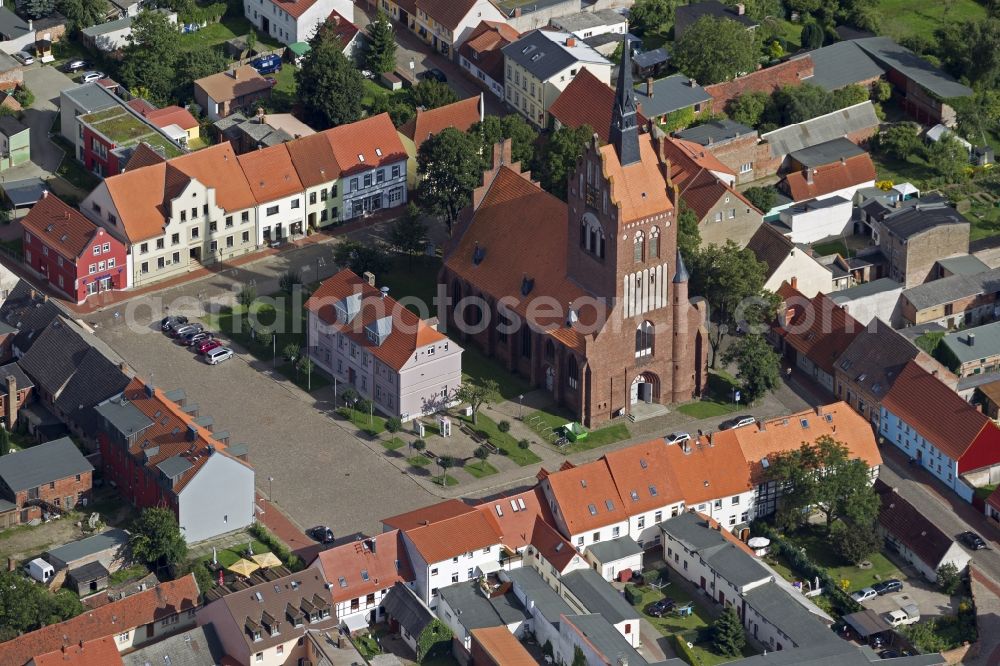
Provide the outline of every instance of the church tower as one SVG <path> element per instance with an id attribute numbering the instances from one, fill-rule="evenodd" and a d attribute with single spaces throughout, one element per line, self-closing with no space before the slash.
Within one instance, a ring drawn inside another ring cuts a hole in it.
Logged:
<path id="1" fill-rule="evenodd" d="M 626 33 L 623 44 L 622 60 L 619 70 L 615 95 L 615 102 L 609 135 L 609 141 L 614 146 L 620 165 L 627 166 L 641 160 L 639 141 L 638 112 L 634 91 L 629 40 Z"/>

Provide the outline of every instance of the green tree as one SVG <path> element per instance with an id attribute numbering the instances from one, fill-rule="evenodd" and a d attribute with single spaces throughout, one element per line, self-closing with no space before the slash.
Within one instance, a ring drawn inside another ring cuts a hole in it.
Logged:
<path id="1" fill-rule="evenodd" d="M 759 125 L 770 98 L 767 93 L 760 91 L 751 91 L 742 94 L 728 104 L 727 111 L 730 118 L 739 123 L 755 128 Z"/>
<path id="2" fill-rule="evenodd" d="M 727 606 L 723 612 L 714 622 L 712 626 L 712 646 L 717 653 L 729 657 L 738 657 L 742 655 L 742 651 L 746 643 L 746 636 L 741 622 L 733 606 Z"/>
<path id="3" fill-rule="evenodd" d="M 23 7 L 26 14 L 33 19 L 39 19 L 49 16 L 55 10 L 56 0 L 27 0 Z"/>
<path id="4" fill-rule="evenodd" d="M 889 82 L 882 80 L 878 80 L 872 84 L 871 98 L 878 103 L 883 103 L 889 100 L 892 94 L 892 86 Z"/>
<path id="5" fill-rule="evenodd" d="M 427 241 L 427 226 L 420 220 L 421 212 L 415 203 L 410 202 L 405 209 L 404 214 L 395 220 L 390 231 L 389 243 L 400 252 L 407 256 L 408 265 L 412 267 L 412 258 L 422 253 Z"/>
<path id="6" fill-rule="evenodd" d="M 379 275 L 387 271 L 391 264 L 391 260 L 384 250 L 377 246 L 364 244 L 353 240 L 344 240 L 335 247 L 333 255 L 334 260 L 338 265 L 346 267 L 359 276 L 367 272 Z"/>
<path id="7" fill-rule="evenodd" d="M 833 104 L 836 110 L 862 103 L 871 99 L 871 88 L 856 84 L 852 84 L 839 89 L 832 93 L 833 99 Z"/>
<path id="8" fill-rule="evenodd" d="M 374 116 L 383 113 L 389 113 L 394 126 L 398 127 L 410 121 L 415 116 L 415 109 L 409 102 L 404 95 L 392 94 L 379 94 L 373 96 L 372 101 L 367 108 L 367 115 Z"/>
<path id="9" fill-rule="evenodd" d="M 202 45 L 186 52 L 183 57 L 178 60 L 176 65 L 177 69 L 176 83 L 174 95 L 175 99 L 182 100 L 193 98 L 193 81 L 224 70 L 228 67 L 229 60 L 219 48 L 207 45 Z"/>
<path id="10" fill-rule="evenodd" d="M 251 285 L 244 285 L 237 294 L 237 301 L 242 308 L 247 312 L 257 299 L 257 292 L 255 286 Z"/>
<path id="11" fill-rule="evenodd" d="M 402 423 L 400 419 L 396 417 L 391 417 L 386 419 L 385 426 L 386 431 L 392 434 L 399 432 L 402 428 Z"/>
<path id="12" fill-rule="evenodd" d="M 880 130 L 873 140 L 874 147 L 878 151 L 890 157 L 900 160 L 905 160 L 911 155 L 920 151 L 921 143 L 918 134 L 921 128 L 914 122 L 902 122 L 887 126 Z"/>
<path id="13" fill-rule="evenodd" d="M 412 445 L 413 449 L 420 453 L 426 449 L 426 444 L 425 440 L 421 439 L 416 439 Z"/>
<path id="14" fill-rule="evenodd" d="M 742 24 L 728 19 L 705 16 L 686 29 L 675 45 L 672 62 L 680 71 L 704 85 L 730 80 L 740 75 L 754 71 L 757 65 L 759 49 L 755 33 L 746 29 Z"/>
<path id="15" fill-rule="evenodd" d="M 441 485 L 447 485 L 447 471 L 454 466 L 455 462 L 454 458 L 446 455 L 447 456 L 441 456 L 437 461 L 442 471 L 441 480 Z"/>
<path id="16" fill-rule="evenodd" d="M 587 666 L 588 662 L 582 650 L 579 646 L 575 645 L 574 648 L 573 659 L 570 666 Z"/>
<path id="17" fill-rule="evenodd" d="M 194 576 L 200 590 L 203 595 L 214 588 L 216 584 L 216 577 L 212 575 L 203 561 L 197 560 L 191 566 L 190 571 Z"/>
<path id="18" fill-rule="evenodd" d="M 132 20 L 132 31 L 123 50 L 122 64 L 119 71 L 122 80 L 131 91 L 140 88 L 147 90 L 152 102 L 159 105 L 169 104 L 174 87 L 176 67 L 181 54 L 177 30 L 175 25 L 169 21 L 166 14 L 157 11 L 143 10 Z"/>
<path id="19" fill-rule="evenodd" d="M 451 87 L 434 79 L 425 79 L 409 90 L 409 96 L 414 107 L 430 110 L 451 104 L 459 101 L 457 96 Z"/>
<path id="20" fill-rule="evenodd" d="M 956 593 L 961 583 L 961 575 L 956 565 L 950 562 L 946 562 L 937 568 L 937 585 L 945 594 L 952 595 Z"/>
<path id="21" fill-rule="evenodd" d="M 110 4 L 105 0 L 58 0 L 57 5 L 58 10 L 69 20 L 75 30 L 80 30 L 104 22 Z"/>
<path id="22" fill-rule="evenodd" d="M 311 358 L 304 353 L 295 364 L 296 372 L 309 377 L 314 368 L 314 364 Z"/>
<path id="23" fill-rule="evenodd" d="M 937 141 L 930 144 L 925 151 L 925 159 L 941 178 L 950 183 L 959 181 L 964 177 L 965 171 L 969 166 L 969 151 L 953 135 L 944 135 Z"/>
<path id="24" fill-rule="evenodd" d="M 309 41 L 310 49 L 295 74 L 298 98 L 307 122 L 315 128 L 328 128 L 354 122 L 360 119 L 362 114 L 361 100 L 364 93 L 364 80 L 359 71 L 342 52 L 342 44 L 328 25 L 324 24 Z"/>
<path id="25" fill-rule="evenodd" d="M 128 546 L 131 557 L 134 561 L 145 563 L 152 569 L 162 566 L 169 566 L 181 563 L 187 555 L 187 545 L 178 525 L 177 518 L 169 509 L 157 507 L 144 509 L 133 524 Z"/>
<path id="26" fill-rule="evenodd" d="M 768 185 L 766 186 L 754 186 L 746 189 L 743 194 L 754 206 L 766 214 L 773 207 L 777 197 L 777 189 L 773 186 Z"/>
<path id="27" fill-rule="evenodd" d="M 690 261 L 692 294 L 703 296 L 709 303 L 709 342 L 712 349 L 712 367 L 715 367 L 719 350 L 730 331 L 735 331 L 738 324 L 747 328 L 762 322 L 749 320 L 749 316 L 757 314 L 745 306 L 750 299 L 762 297 L 765 278 L 766 264 L 758 261 L 752 250 L 741 248 L 730 238 L 723 246 L 711 245 L 700 250 Z M 744 322 L 738 321 L 743 314 Z"/>
<path id="28" fill-rule="evenodd" d="M 822 27 L 812 20 L 804 22 L 800 35 L 800 41 L 803 49 L 812 50 L 820 48 L 823 44 L 825 33 Z"/>
<path id="29" fill-rule="evenodd" d="M 880 539 L 873 525 L 859 525 L 850 523 L 846 521 L 837 521 L 830 529 L 830 542 L 837 553 L 843 560 L 856 566 L 867 560 L 871 555 L 879 550 L 880 544 Z"/>
<path id="30" fill-rule="evenodd" d="M 780 357 L 762 335 L 754 333 L 742 336 L 732 343 L 723 356 L 723 361 L 726 365 L 735 364 L 738 368 L 737 377 L 742 394 L 741 398 L 749 405 L 777 387 L 780 381 Z"/>
<path id="31" fill-rule="evenodd" d="M 485 466 L 488 459 L 491 454 L 490 450 L 484 445 L 481 445 L 474 450 L 474 455 L 480 462 L 480 470 L 486 472 Z"/>
<path id="32" fill-rule="evenodd" d="M 942 634 L 937 631 L 937 619 L 924 621 L 902 627 L 902 632 L 913 645 L 918 650 L 922 653 L 938 653 L 947 650 L 950 646 Z"/>
<path id="33" fill-rule="evenodd" d="M 289 361 L 293 361 L 297 358 L 299 354 L 300 348 L 299 344 L 293 342 L 285 345 L 282 351 L 282 354 L 285 359 Z"/>
<path id="34" fill-rule="evenodd" d="M 396 67 L 396 43 L 392 25 L 387 15 L 382 9 L 378 9 L 373 20 L 367 27 L 368 43 L 365 61 L 368 69 L 377 74 L 391 73 Z"/>
<path id="35" fill-rule="evenodd" d="M 478 152 L 479 144 L 473 137 L 454 128 L 447 128 L 423 141 L 417 154 L 418 172 L 421 177 L 418 192 L 421 201 L 434 212 L 445 217 L 449 232 L 459 213 L 471 200 L 471 193 L 481 182 L 482 166 Z"/>
<path id="36" fill-rule="evenodd" d="M 12 449 L 12 444 L 9 431 L 4 427 L 0 426 L 0 456 L 10 453 Z"/>
<path id="37" fill-rule="evenodd" d="M 454 392 L 454 399 L 460 402 L 469 404 L 472 412 L 472 424 L 477 424 L 479 410 L 484 405 L 500 398 L 499 385 L 495 380 L 489 379 L 473 380 L 471 379 L 462 383 Z"/>
<path id="38" fill-rule="evenodd" d="M 504 139 L 511 139 L 512 158 L 514 162 L 520 162 L 525 169 L 530 168 L 535 154 L 535 141 L 538 136 L 537 131 L 528 124 L 520 114 L 509 114 L 503 117 L 490 115 L 485 117 L 483 121 L 475 125 L 470 129 L 470 133 L 477 135 L 482 143 L 481 153 L 485 164 L 490 164 L 494 147 Z"/>
<path id="39" fill-rule="evenodd" d="M 1000 87 L 1000 19 L 991 17 L 982 20 L 960 22 L 950 21 L 943 22 L 935 31 L 934 36 L 938 46 L 935 52 L 941 56 L 942 62 L 948 70 L 958 78 L 965 78 L 971 83 L 986 89 L 995 89 Z"/>
<path id="40" fill-rule="evenodd" d="M 76 616 L 83 612 L 83 606 L 78 595 L 65 587 L 50 594 L 43 591 L 40 595 L 40 602 L 38 607 L 39 623 L 44 626 L 55 624 Z"/>
<path id="41" fill-rule="evenodd" d="M 630 29 L 634 29 L 639 34 L 644 34 L 652 32 L 664 32 L 672 26 L 675 20 L 676 5 L 681 4 L 676 0 L 636 0 L 629 13 L 629 21 Z"/>
<path id="42" fill-rule="evenodd" d="M 588 126 L 573 128 L 565 126 L 553 131 L 539 152 L 533 172 L 538 174 L 542 188 L 565 201 L 567 183 L 568 179 L 575 169 L 577 161 L 584 151 L 593 134 L 593 130 Z"/>
<path id="43" fill-rule="evenodd" d="M 683 204 L 681 199 L 680 211 L 678 217 L 677 246 L 686 262 L 694 262 L 701 245 L 701 240 L 698 216 L 693 210 Z"/>
<path id="44" fill-rule="evenodd" d="M 763 117 L 763 121 L 780 127 L 802 122 L 836 110 L 832 94 L 819 86 L 809 83 L 785 86 L 777 90 L 773 94 Z"/>

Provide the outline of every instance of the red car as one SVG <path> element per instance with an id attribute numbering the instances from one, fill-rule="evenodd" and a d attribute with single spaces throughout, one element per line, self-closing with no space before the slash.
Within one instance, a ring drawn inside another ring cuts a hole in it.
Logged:
<path id="1" fill-rule="evenodd" d="M 213 349 L 222 346 L 221 342 L 215 339 L 211 339 L 209 340 L 205 340 L 198 344 L 197 348 L 198 354 L 204 354 Z"/>

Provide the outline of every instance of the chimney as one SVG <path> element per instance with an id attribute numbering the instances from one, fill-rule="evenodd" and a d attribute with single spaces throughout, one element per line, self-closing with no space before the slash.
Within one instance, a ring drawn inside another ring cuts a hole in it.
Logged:
<path id="1" fill-rule="evenodd" d="M 18 410 L 19 406 L 17 398 L 17 383 L 16 378 L 12 375 L 8 375 L 6 378 L 7 393 L 6 398 L 6 428 L 13 431 L 17 418 Z"/>
<path id="2" fill-rule="evenodd" d="M 17 566 L 17 560 L 11 557 L 7 557 L 7 571 L 11 572 L 15 571 Z"/>
<path id="3" fill-rule="evenodd" d="M 745 14 L 745 4 L 741 3 L 739 3 L 735 5 L 736 14 L 741 16 Z"/>
<path id="4" fill-rule="evenodd" d="M 234 68 L 231 72 L 232 79 L 233 78 L 238 80 L 239 79 L 239 75 L 238 68 Z"/>
<path id="5" fill-rule="evenodd" d="M 384 299 L 388 296 L 389 291 L 389 287 L 385 286 L 382 286 L 379 291 L 380 291 L 380 296 L 383 300 Z"/>
<path id="6" fill-rule="evenodd" d="M 144 385 L 146 395 L 151 398 L 155 396 L 155 392 L 154 388 L 151 383 L 148 383 Z"/>
<path id="7" fill-rule="evenodd" d="M 693 87 L 692 88 L 697 86 L 697 82 L 694 78 L 690 78 L 688 83 L 689 87 Z"/>
<path id="8" fill-rule="evenodd" d="M 369 538 L 369 549 L 372 554 L 376 554 L 376 540 L 375 538 L 371 538 L 370 540 Z"/>
<path id="9" fill-rule="evenodd" d="M 792 276 L 790 280 L 790 285 L 793 289 L 797 289 L 797 278 L 796 276 Z"/>
<path id="10" fill-rule="evenodd" d="M 814 183 L 814 170 L 807 167 L 803 170 L 803 174 L 807 183 L 811 185 Z"/>
<path id="11" fill-rule="evenodd" d="M 567 37 L 566 42 L 565 42 L 567 47 L 575 47 L 576 45 L 576 41 L 575 37 Z"/>
<path id="12" fill-rule="evenodd" d="M 975 345 L 975 334 L 970 332 L 967 336 L 967 344 L 971 347 Z"/>
<path id="13" fill-rule="evenodd" d="M 28 23 L 29 31 L 33 31 L 33 20 L 29 19 Z"/>
<path id="14" fill-rule="evenodd" d="M 118 364 L 118 366 L 120 371 L 127 374 L 128 368 L 127 364 L 123 361 Z"/>
<path id="15" fill-rule="evenodd" d="M 29 293 L 30 298 L 31 302 L 35 300 L 37 294 L 35 290 L 31 289 Z"/>
<path id="16" fill-rule="evenodd" d="M 646 79 L 646 94 L 651 100 L 654 96 L 654 80 L 651 76 Z"/>
<path id="17" fill-rule="evenodd" d="M 192 424 L 188 424 L 187 429 L 186 437 L 188 441 L 194 441 L 197 437 L 198 430 L 196 425 Z"/>
<path id="18" fill-rule="evenodd" d="M 42 194 L 42 198 L 43 198 L 47 197 L 49 193 L 47 190 L 43 190 Z"/>
<path id="19" fill-rule="evenodd" d="M 43 294 L 42 298 L 42 302 L 45 303 L 47 303 L 49 299 L 49 298 L 48 294 Z"/>
<path id="20" fill-rule="evenodd" d="M 823 406 L 821 405 L 816 405 L 815 410 L 817 416 L 822 416 L 823 414 Z"/>
<path id="21" fill-rule="evenodd" d="M 520 18 L 522 15 L 522 10 L 519 6 L 518 8 L 515 8 L 513 14 L 513 18 Z"/>

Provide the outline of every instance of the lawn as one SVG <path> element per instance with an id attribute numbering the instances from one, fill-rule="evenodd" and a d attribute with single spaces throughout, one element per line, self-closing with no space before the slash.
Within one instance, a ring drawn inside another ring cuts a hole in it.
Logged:
<path id="1" fill-rule="evenodd" d="M 253 26 L 243 15 L 224 15 L 220 23 L 212 23 L 192 33 L 186 33 L 179 36 L 178 40 L 183 51 L 192 51 L 203 46 L 211 46 L 220 45 L 233 38 L 248 35 Z M 264 51 L 281 48 L 281 44 L 271 39 L 258 31 L 256 35 L 257 43 L 255 50 Z"/>
<path id="2" fill-rule="evenodd" d="M 900 160 L 875 151 L 870 154 L 876 167 L 877 181 L 888 180 L 895 184 L 910 182 L 917 185 L 923 181 L 936 178 L 937 174 L 922 158 L 915 154 L 911 155 L 905 160 Z"/>
<path id="3" fill-rule="evenodd" d="M 834 254 L 839 254 L 844 257 L 850 257 L 849 251 L 843 240 L 835 240 L 822 243 L 813 244 L 812 249 L 820 256 L 826 256 Z"/>
<path id="4" fill-rule="evenodd" d="M 787 53 L 796 53 L 801 47 L 801 37 L 802 23 L 794 23 L 786 19 L 771 17 L 765 20 L 765 26 L 773 31 L 775 36 L 785 41 L 787 46 Z"/>
<path id="5" fill-rule="evenodd" d="M 382 653 L 381 649 L 379 645 L 371 634 L 366 633 L 355 636 L 353 640 L 358 650 L 364 658 L 366 662 L 370 662 L 372 658 Z"/>
<path id="6" fill-rule="evenodd" d="M 897 40 L 909 35 L 919 35 L 933 40 L 933 31 L 942 24 L 986 18 L 986 8 L 973 0 L 952 0 L 948 2 L 927 2 L 915 3 L 911 0 L 879 0 L 879 10 L 883 18 L 882 23 L 884 32 Z"/>
<path id="7" fill-rule="evenodd" d="M 709 373 L 707 389 L 702 399 L 679 406 L 677 410 L 690 417 L 699 419 L 723 416 L 739 409 L 741 405 L 733 402 L 734 390 L 737 385 L 736 379 L 723 370 L 713 370 Z"/>
<path id="8" fill-rule="evenodd" d="M 471 475 L 476 478 L 481 478 L 492 475 L 497 473 L 498 470 L 487 461 L 482 461 L 477 459 L 475 462 L 467 462 L 462 468 Z"/>
<path id="9" fill-rule="evenodd" d="M 893 578 L 905 580 L 904 574 L 880 552 L 874 554 L 869 559 L 872 565 L 868 570 L 851 565 L 845 565 L 830 547 L 829 539 L 825 535 L 825 530 L 820 527 L 802 529 L 786 537 L 790 542 L 805 548 L 807 555 L 813 562 L 827 570 L 834 581 L 839 582 L 845 580 L 849 581 L 848 590 L 850 592 L 869 586 L 878 581 Z M 792 573 L 784 562 L 781 562 L 783 570 L 781 574 Z"/>
<path id="10" fill-rule="evenodd" d="M 377 435 L 385 431 L 385 425 L 386 419 L 374 412 L 362 412 L 349 407 L 342 407 L 337 410 L 340 415 L 348 419 L 359 429 L 371 435 Z"/>
<path id="11" fill-rule="evenodd" d="M 972 199 L 970 210 L 964 215 L 970 224 L 970 241 L 974 241 L 1000 234 L 1000 208 L 982 203 Z"/>
<path id="12" fill-rule="evenodd" d="M 223 567 L 227 567 L 244 558 L 246 551 L 246 543 L 240 543 L 227 549 L 220 549 L 216 551 L 217 562 Z M 251 544 L 252 552 L 256 555 L 271 551 L 265 544 L 248 536 L 248 540 Z M 208 554 L 201 559 L 207 564 L 212 561 L 212 554 Z"/>
<path id="13" fill-rule="evenodd" d="M 399 449 L 406 445 L 404 441 L 397 437 L 393 437 L 393 438 L 387 441 L 382 441 L 381 443 L 383 447 L 390 451 L 394 451 Z"/>
<path id="14" fill-rule="evenodd" d="M 458 480 L 449 474 L 445 474 L 433 477 L 433 483 L 443 486 L 449 487 L 454 486 L 459 484 Z"/>
<path id="15" fill-rule="evenodd" d="M 276 84 L 272 89 L 269 107 L 277 113 L 290 112 L 297 99 L 297 83 L 295 77 L 296 67 L 286 63 L 281 70 L 270 75 L 276 80 Z"/>
<path id="16" fill-rule="evenodd" d="M 479 381 L 491 379 L 497 382 L 501 396 L 505 400 L 516 400 L 518 396 L 532 390 L 530 383 L 521 377 L 508 372 L 499 362 L 484 355 L 476 348 L 470 344 L 464 347 L 462 358 L 463 379 Z"/>
<path id="17" fill-rule="evenodd" d="M 407 462 L 411 467 L 421 468 L 429 466 L 432 463 L 431 459 L 421 454 L 419 454 L 414 456 L 407 458 Z"/>
<path id="18" fill-rule="evenodd" d="M 580 452 L 603 446 L 629 438 L 631 434 L 624 423 L 617 423 L 595 430 L 589 431 L 586 438 L 581 441 L 571 443 L 559 450 L 567 454 Z M 539 410 L 526 415 L 524 423 L 531 429 L 547 441 L 552 442 L 552 432 L 574 419 L 568 417 Z"/>
<path id="19" fill-rule="evenodd" d="M 129 567 L 125 567 L 110 574 L 109 579 L 109 585 L 113 586 L 122 583 L 145 576 L 150 571 L 147 567 L 141 564 L 136 564 Z"/>
<path id="20" fill-rule="evenodd" d="M 501 453 L 520 466 L 541 462 L 541 458 L 529 449 L 523 449 L 518 446 L 518 441 L 508 433 L 500 432 L 496 422 L 480 412 L 477 417 L 477 423 L 473 425 L 470 417 L 461 416 L 461 419 L 481 435 L 487 438 L 500 449 Z"/>

